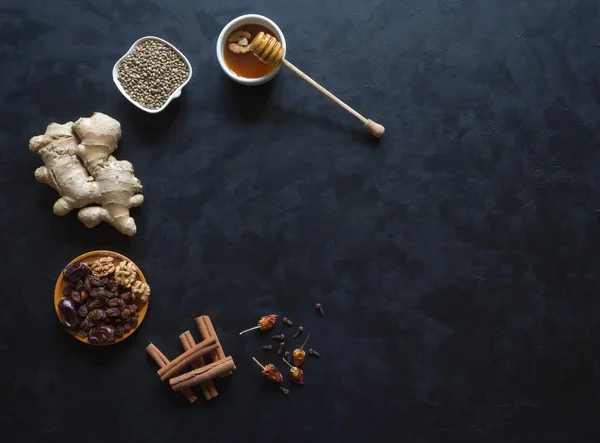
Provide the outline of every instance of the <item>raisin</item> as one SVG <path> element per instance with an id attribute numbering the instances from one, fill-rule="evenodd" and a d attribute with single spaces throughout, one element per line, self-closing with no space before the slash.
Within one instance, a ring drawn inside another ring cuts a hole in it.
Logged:
<path id="1" fill-rule="evenodd" d="M 89 294 L 91 292 L 92 288 L 91 284 L 89 280 L 90 279 L 86 279 L 84 283 L 84 290 Z"/>
<path id="2" fill-rule="evenodd" d="M 99 299 L 104 300 L 106 297 L 106 292 L 104 288 L 95 288 L 89 293 L 90 297 Z"/>
<path id="3" fill-rule="evenodd" d="M 120 326 L 117 326 L 115 334 L 116 337 L 120 338 L 124 335 L 125 331 L 123 326 L 122 325 L 118 325 Z"/>
<path id="4" fill-rule="evenodd" d="M 126 305 L 124 301 L 119 298 L 113 298 L 108 302 L 108 306 L 111 307 L 116 307 L 122 310 L 123 309 L 124 309 Z"/>
<path id="5" fill-rule="evenodd" d="M 79 329 L 76 333 L 78 337 L 85 338 L 87 336 L 87 332 L 85 330 L 81 329 Z"/>
<path id="6" fill-rule="evenodd" d="M 88 297 L 88 293 L 85 291 L 81 291 L 80 296 L 80 298 L 82 303 L 86 301 Z"/>
<path id="7" fill-rule="evenodd" d="M 104 307 L 104 300 L 98 299 L 89 299 L 87 302 L 88 309 L 91 310 L 98 309 Z"/>
<path id="8" fill-rule="evenodd" d="M 102 320 L 105 318 L 105 311 L 102 309 L 94 309 L 88 313 L 88 319 L 95 321 Z"/>
<path id="9" fill-rule="evenodd" d="M 80 317 L 87 317 L 88 313 L 88 309 L 86 305 L 84 304 L 80 306 L 78 310 L 78 313 Z"/>
<path id="10" fill-rule="evenodd" d="M 113 342 L 115 339 L 115 328 L 111 326 L 99 326 L 93 328 L 89 331 L 87 336 L 90 343 L 95 344 Z"/>
<path id="11" fill-rule="evenodd" d="M 80 329 L 86 332 L 94 326 L 94 324 L 89 318 L 85 318 L 80 324 Z"/>
<path id="12" fill-rule="evenodd" d="M 127 307 L 133 315 L 134 314 L 137 312 L 138 312 L 138 306 L 135 304 L 131 304 L 127 305 Z"/>
<path id="13" fill-rule="evenodd" d="M 128 309 L 126 308 L 122 310 L 121 315 L 122 319 L 128 319 L 131 315 L 131 311 Z"/>
<path id="14" fill-rule="evenodd" d="M 91 275 L 86 279 L 88 280 L 92 287 L 101 287 L 105 286 L 108 280 L 106 278 L 102 278 L 92 275 Z"/>
<path id="15" fill-rule="evenodd" d="M 62 298 L 58 304 L 59 311 L 62 317 L 62 323 L 65 328 L 73 331 L 77 329 L 78 321 L 77 313 L 75 305 L 73 301 L 67 298 Z"/>
<path id="16" fill-rule="evenodd" d="M 126 333 L 131 331 L 134 327 L 131 323 L 125 323 L 124 326 L 124 330 Z"/>
<path id="17" fill-rule="evenodd" d="M 73 290 L 80 291 L 83 289 L 83 282 L 82 280 L 78 280 L 75 285 Z"/>
<path id="18" fill-rule="evenodd" d="M 117 317 L 113 319 L 113 323 L 115 324 L 119 324 L 123 323 L 123 319 L 119 317 Z"/>
<path id="19" fill-rule="evenodd" d="M 130 292 L 126 292 L 122 294 L 121 294 L 120 298 L 126 303 L 128 304 L 132 302 L 132 293 Z"/>
<path id="20" fill-rule="evenodd" d="M 115 307 L 111 307 L 105 311 L 107 317 L 120 317 L 121 315 L 121 311 L 119 308 Z"/>
<path id="21" fill-rule="evenodd" d="M 85 263 L 81 262 L 76 262 L 70 265 L 69 265 L 64 269 L 63 274 L 64 279 L 69 282 L 74 283 L 79 280 L 83 278 L 89 274 L 89 267 Z"/>
<path id="22" fill-rule="evenodd" d="M 72 288 L 70 287 L 65 287 L 63 290 L 63 297 L 70 297 L 70 296 L 72 292 Z"/>
<path id="23" fill-rule="evenodd" d="M 72 291 L 71 294 L 71 298 L 74 302 L 78 304 L 78 305 L 81 304 L 81 293 L 77 291 Z"/>

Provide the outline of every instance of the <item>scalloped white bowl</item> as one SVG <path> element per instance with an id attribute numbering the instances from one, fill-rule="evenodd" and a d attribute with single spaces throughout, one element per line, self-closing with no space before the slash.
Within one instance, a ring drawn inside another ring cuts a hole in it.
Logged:
<path id="1" fill-rule="evenodd" d="M 146 36 L 135 41 L 128 51 L 115 63 L 112 71 L 113 81 L 121 93 L 134 105 L 145 112 L 155 114 L 161 112 L 170 104 L 172 100 L 179 97 L 183 88 L 187 85 L 192 76 L 192 66 L 186 57 L 175 46 L 163 39 L 153 36 Z M 129 95 L 125 90 L 118 79 L 118 69 L 121 63 L 135 48 L 139 44 L 144 41 L 153 39 L 151 40 L 157 40 L 167 45 L 178 54 L 188 67 L 189 71 L 189 74 L 186 80 L 174 91 L 160 108 L 154 109 L 147 108 L 137 102 L 132 98 Z"/>

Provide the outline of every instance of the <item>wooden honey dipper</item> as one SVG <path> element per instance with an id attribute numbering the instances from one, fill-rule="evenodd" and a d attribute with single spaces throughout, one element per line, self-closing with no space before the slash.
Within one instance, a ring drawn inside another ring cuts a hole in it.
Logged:
<path id="1" fill-rule="evenodd" d="M 263 32 L 259 32 L 252 41 L 250 45 L 250 50 L 263 62 L 272 66 L 276 66 L 281 63 L 299 76 L 305 81 L 359 120 L 360 120 L 372 135 L 378 138 L 382 136 L 385 130 L 383 126 L 365 117 L 338 98 L 284 58 L 284 49 L 279 41 L 274 37 Z"/>

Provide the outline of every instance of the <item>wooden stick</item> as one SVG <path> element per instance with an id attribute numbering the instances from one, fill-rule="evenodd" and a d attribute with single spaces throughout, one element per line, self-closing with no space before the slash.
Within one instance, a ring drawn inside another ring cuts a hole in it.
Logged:
<path id="1" fill-rule="evenodd" d="M 206 400 L 210 400 L 218 395 L 218 392 L 216 388 L 212 379 L 207 381 L 200 384 L 203 393 Z M 182 344 L 184 351 L 191 349 L 192 347 L 196 345 L 195 341 L 190 331 L 188 330 L 179 336 L 180 341 Z M 200 357 L 191 363 L 192 369 L 199 369 L 205 365 L 204 359 Z"/>
<path id="2" fill-rule="evenodd" d="M 202 338 L 206 339 L 210 337 L 214 337 L 216 339 L 219 346 L 216 352 L 211 353 L 211 358 L 213 362 L 220 360 L 225 358 L 225 355 L 213 325 L 212 322 L 208 316 L 204 315 L 195 319 Z M 223 376 L 231 375 L 231 372 L 229 372 Z"/>
<path id="3" fill-rule="evenodd" d="M 342 108 L 363 123 L 363 124 L 373 136 L 379 138 L 385 133 L 385 127 L 365 117 L 338 98 L 310 77 L 287 60 L 285 58 L 281 59 L 281 63 L 291 70 L 305 81 Z"/>
<path id="4" fill-rule="evenodd" d="M 168 364 L 169 364 L 169 360 L 152 342 L 146 347 L 146 351 L 158 365 L 160 369 L 161 368 Z M 193 404 L 197 399 L 197 397 L 189 388 L 181 390 L 182 394 L 187 398 L 189 402 Z"/>
<path id="5" fill-rule="evenodd" d="M 199 357 L 207 354 L 217 348 L 216 339 L 210 338 L 203 341 L 187 351 L 183 353 L 164 367 L 156 371 L 163 381 L 173 376 L 175 372 L 180 370 L 184 367 L 188 365 Z"/>
<path id="6" fill-rule="evenodd" d="M 226 358 L 202 367 L 171 379 L 170 383 L 174 391 L 178 391 L 214 378 L 218 376 L 223 376 L 227 373 L 231 373 L 236 368 L 234 363 L 232 357 L 226 357 Z"/>

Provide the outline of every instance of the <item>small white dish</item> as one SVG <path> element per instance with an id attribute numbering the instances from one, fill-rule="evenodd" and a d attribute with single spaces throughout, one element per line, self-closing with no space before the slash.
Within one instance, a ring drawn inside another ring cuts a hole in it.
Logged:
<path id="1" fill-rule="evenodd" d="M 249 85 L 259 85 L 265 83 L 273 78 L 280 71 L 280 66 L 278 66 L 266 75 L 258 78 L 249 78 L 239 76 L 230 69 L 225 62 L 223 53 L 226 49 L 227 37 L 235 30 L 247 24 L 256 24 L 261 25 L 273 32 L 273 36 L 280 42 L 284 50 L 284 55 L 286 50 L 286 40 L 280 28 L 271 20 L 265 16 L 254 14 L 246 14 L 238 17 L 229 22 L 223 29 L 220 34 L 217 41 L 216 48 L 217 57 L 222 70 L 232 79 L 240 84 Z"/>
<path id="2" fill-rule="evenodd" d="M 139 39 L 135 42 L 133 44 L 130 48 L 115 64 L 112 71 L 113 81 L 119 90 L 132 104 L 146 112 L 155 114 L 164 110 L 174 98 L 178 98 L 181 94 L 183 87 L 188 83 L 192 76 L 192 66 L 186 57 L 174 46 L 168 42 L 158 37 L 152 36 L 147 36 Z M 130 97 L 121 84 L 118 79 L 118 69 L 121 63 L 135 48 L 139 44 L 146 40 L 157 40 L 167 45 L 178 54 L 188 67 L 189 71 L 189 75 L 183 84 L 178 87 L 169 97 L 165 102 L 162 107 L 155 109 L 147 108 L 137 102 Z"/>

